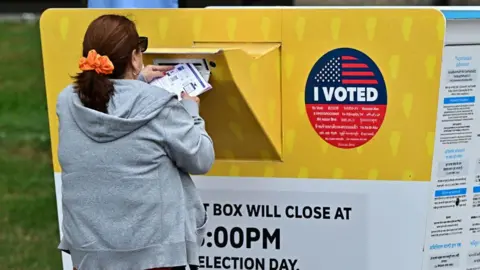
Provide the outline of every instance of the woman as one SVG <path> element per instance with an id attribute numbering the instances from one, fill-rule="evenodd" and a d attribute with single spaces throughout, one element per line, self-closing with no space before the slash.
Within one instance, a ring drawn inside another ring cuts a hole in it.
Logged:
<path id="1" fill-rule="evenodd" d="M 201 200 L 189 174 L 205 174 L 211 167 L 214 160 L 213 142 L 204 129 L 204 121 L 199 117 L 198 99 L 184 94 L 180 103 L 175 95 L 146 83 L 162 75 L 167 68 L 150 66 L 143 69 L 142 53 L 146 50 L 148 39 L 138 35 L 134 23 L 125 17 L 116 15 L 104 15 L 92 22 L 85 33 L 83 44 L 83 57 L 79 64 L 81 71 L 74 78 L 74 83 L 62 91 L 57 100 L 57 113 L 59 120 L 59 143 L 58 154 L 62 171 L 63 235 L 59 248 L 71 254 L 74 267 L 80 270 L 136 270 L 192 266 L 198 265 L 199 249 L 204 233 L 207 216 Z"/>

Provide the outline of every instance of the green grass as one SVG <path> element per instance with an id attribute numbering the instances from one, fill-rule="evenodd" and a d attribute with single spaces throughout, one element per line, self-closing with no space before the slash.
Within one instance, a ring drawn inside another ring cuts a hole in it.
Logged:
<path id="1" fill-rule="evenodd" d="M 48 125 L 39 32 L 38 24 L 16 23 L 0 23 L 0 269 L 22 270 L 27 269 L 61 269 L 60 253 L 56 249 L 58 242 L 58 232 L 54 185 L 49 142 Z"/>

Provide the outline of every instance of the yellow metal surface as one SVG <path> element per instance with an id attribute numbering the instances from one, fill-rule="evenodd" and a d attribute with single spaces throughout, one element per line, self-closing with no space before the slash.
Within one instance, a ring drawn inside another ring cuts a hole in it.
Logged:
<path id="1" fill-rule="evenodd" d="M 215 47 L 206 58 L 215 60 L 217 67 L 213 74 L 215 88 L 202 96 L 202 115 L 207 121 L 207 127 L 213 132 L 226 132 L 224 138 L 216 138 L 216 150 L 220 155 L 209 175 L 226 176 L 294 177 L 320 179 L 360 179 L 385 180 L 429 181 L 430 177 L 445 22 L 443 15 L 434 9 L 276 9 L 208 9 L 136 10 L 54 9 L 46 11 L 41 17 L 41 35 L 55 172 L 61 171 L 56 154 L 58 139 L 55 106 L 58 93 L 71 82 L 70 76 L 79 71 L 77 65 L 81 50 L 81 44 L 86 27 L 97 16 L 107 13 L 121 13 L 134 19 L 141 35 L 149 36 L 151 48 L 168 48 Z M 306 113 L 304 99 L 306 80 L 312 66 L 326 52 L 339 47 L 350 47 L 364 52 L 378 65 L 386 82 L 388 95 L 387 115 L 379 132 L 370 142 L 360 148 L 348 150 L 332 147 L 321 139 L 311 126 Z M 269 135 L 276 126 L 282 127 L 278 137 Z M 268 43 L 279 44 L 279 47 L 267 51 Z M 252 45 L 256 49 L 247 50 L 249 43 L 261 43 L 265 45 Z M 244 161 L 249 154 L 252 160 Z M 221 127 L 225 131 L 213 131 Z M 228 91 L 237 87 L 239 91 Z M 257 56 L 261 61 L 253 61 Z M 249 151 L 248 155 L 241 151 Z"/>
<path id="2" fill-rule="evenodd" d="M 210 81 L 214 90 L 202 95 L 201 115 L 207 123 L 207 130 L 215 143 L 216 155 L 216 160 L 240 160 L 259 161 L 264 160 L 277 161 L 281 159 L 282 144 L 281 137 L 281 118 L 276 116 L 281 115 L 280 106 L 277 106 L 275 112 L 264 109 L 264 101 L 268 100 L 280 105 L 280 70 L 279 61 L 280 55 L 279 44 L 271 43 L 237 44 L 232 47 L 233 43 L 215 44 L 202 43 L 203 48 L 153 48 L 145 58 L 145 64 L 152 64 L 155 59 L 176 58 L 200 58 L 212 63 Z"/>

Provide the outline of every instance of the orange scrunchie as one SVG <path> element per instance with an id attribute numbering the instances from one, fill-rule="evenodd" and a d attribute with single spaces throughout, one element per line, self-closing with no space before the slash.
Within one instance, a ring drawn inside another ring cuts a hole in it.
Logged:
<path id="1" fill-rule="evenodd" d="M 92 49 L 93 50 L 90 50 L 87 57 L 82 57 L 79 62 L 79 68 L 83 71 L 95 70 L 98 74 L 103 74 L 107 75 L 112 73 L 114 69 L 114 65 L 113 64 L 108 57 L 109 56 L 102 56 Z"/>

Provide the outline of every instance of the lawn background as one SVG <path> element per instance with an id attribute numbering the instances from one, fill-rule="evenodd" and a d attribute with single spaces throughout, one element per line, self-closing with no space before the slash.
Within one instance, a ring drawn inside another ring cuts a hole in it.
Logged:
<path id="1" fill-rule="evenodd" d="M 55 196 L 47 113 L 39 30 L 38 23 L 6 23 L 0 23 L 0 270 L 47 269 L 57 270 L 62 269 L 60 254 L 56 249 L 59 235 L 58 231 Z"/>

